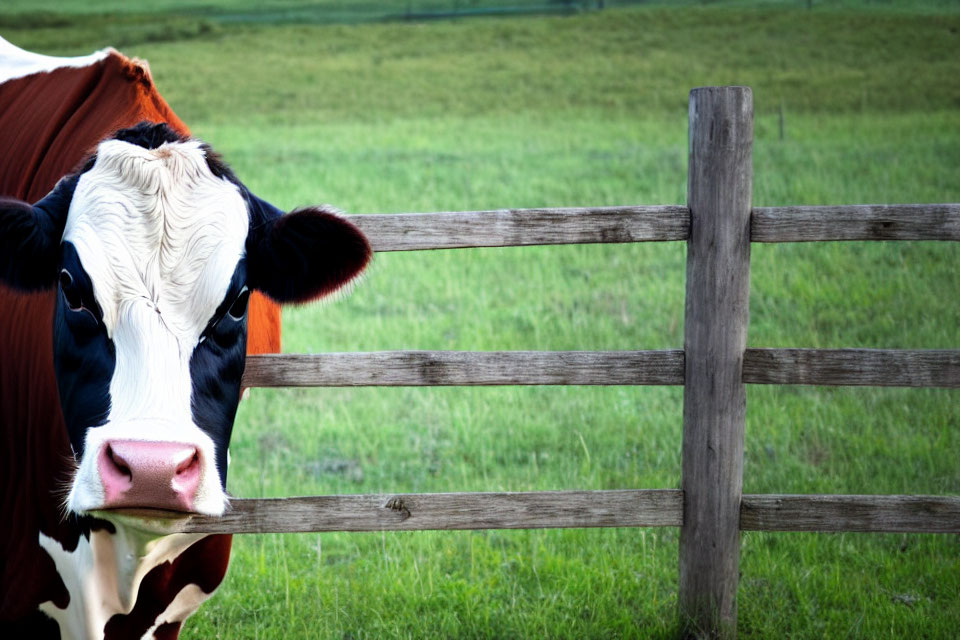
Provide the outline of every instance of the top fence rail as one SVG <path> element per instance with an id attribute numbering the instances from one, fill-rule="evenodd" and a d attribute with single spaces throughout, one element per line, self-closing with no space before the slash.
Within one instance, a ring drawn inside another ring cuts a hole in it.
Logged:
<path id="1" fill-rule="evenodd" d="M 376 252 L 488 247 L 664 241 L 681 241 L 689 239 L 690 215 L 688 207 L 676 205 L 523 209 L 451 212 L 352 215 L 348 217 L 368 236 Z M 768 207 L 754 208 L 751 217 L 751 242 L 768 242 L 923 240 L 960 241 L 960 204 L 857 205 Z"/>
<path id="2" fill-rule="evenodd" d="M 805 206 L 753 208 L 751 218 L 751 242 L 861 241 L 910 240 L 960 241 L 960 204 L 896 204 L 890 205 Z"/>
<path id="3" fill-rule="evenodd" d="M 689 236 L 690 217 L 688 209 L 682 205 L 531 209 L 509 209 L 485 211 L 359 215 L 349 217 L 367 236 L 375 251 L 408 251 L 436 249 L 598 243 L 619 243 L 684 240 Z"/>

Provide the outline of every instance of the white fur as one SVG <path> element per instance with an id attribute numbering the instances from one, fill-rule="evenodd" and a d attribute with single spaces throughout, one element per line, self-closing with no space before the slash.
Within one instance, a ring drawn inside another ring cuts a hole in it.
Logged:
<path id="1" fill-rule="evenodd" d="M 162 624 L 174 622 L 182 622 L 199 608 L 201 604 L 211 596 L 194 584 L 188 584 L 178 594 L 161 615 L 157 617 L 155 624 L 141 637 L 145 640 L 153 640 L 155 630 Z"/>
<path id="2" fill-rule="evenodd" d="M 61 67 L 82 67 L 94 64 L 109 55 L 113 50 L 109 48 L 103 49 L 86 56 L 70 57 L 58 57 L 39 54 L 27 51 L 20 48 L 0 37 L 0 84 L 10 80 L 42 72 L 49 72 Z"/>
<path id="3" fill-rule="evenodd" d="M 157 538 L 157 534 L 116 523 L 116 535 L 103 531 L 92 531 L 89 541 L 81 535 L 76 550 L 68 552 L 55 540 L 41 533 L 39 537 L 40 544 L 52 558 L 71 598 L 66 609 L 60 609 L 49 601 L 41 604 L 40 609 L 58 623 L 62 639 L 98 639 L 103 637 L 104 626 L 114 614 L 127 614 L 133 609 L 141 582 L 148 572 L 155 567 L 176 557 L 192 544 L 202 538 L 203 534 L 175 534 Z M 173 615 L 180 614 L 183 620 L 209 596 L 196 588 L 203 598 L 198 598 L 186 587 L 174 602 L 178 605 L 164 621 L 176 621 Z"/>
<path id="4" fill-rule="evenodd" d="M 180 442 L 198 446 L 203 464 L 194 509 L 207 515 L 221 515 L 227 503 L 216 472 L 213 441 L 192 421 L 189 360 L 201 334 L 225 295 L 237 263 L 243 255 L 248 226 L 247 208 L 237 186 L 210 173 L 200 142 L 169 143 L 151 151 L 116 139 L 99 144 L 95 166 L 78 180 L 62 239 L 72 242 L 93 285 L 95 298 L 102 310 L 104 326 L 116 349 L 116 368 L 110 384 L 111 404 L 107 424 L 87 431 L 84 454 L 66 504 L 71 511 L 82 512 L 101 507 L 104 493 L 95 460 L 102 446 L 109 439 Z"/>

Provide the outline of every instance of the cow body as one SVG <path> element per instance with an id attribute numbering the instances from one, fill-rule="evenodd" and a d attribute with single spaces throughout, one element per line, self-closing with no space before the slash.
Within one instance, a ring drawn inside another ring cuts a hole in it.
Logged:
<path id="1" fill-rule="evenodd" d="M 219 586 L 228 565 L 231 536 L 165 535 L 165 521 L 180 512 L 219 515 L 226 507 L 227 452 L 245 354 L 279 351 L 279 307 L 259 291 L 280 302 L 308 300 L 336 289 L 362 270 L 370 250 L 356 229 L 322 209 L 284 215 L 250 193 L 203 143 L 189 139 L 187 129 L 157 93 L 146 66 L 109 49 L 83 58 L 59 59 L 26 53 L 0 39 L 0 150 L 0 222 L 0 252 L 18 257 L 0 260 L 0 467 L 4 468 L 0 499 L 9 524 L 0 530 L 0 637 L 63 638 L 176 638 L 182 622 Z"/>

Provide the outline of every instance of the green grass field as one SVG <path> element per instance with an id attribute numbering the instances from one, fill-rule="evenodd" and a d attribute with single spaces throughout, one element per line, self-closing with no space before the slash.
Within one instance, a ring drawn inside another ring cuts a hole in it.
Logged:
<path id="1" fill-rule="evenodd" d="M 196 133 L 217 147 L 256 193 L 284 207 L 327 201 L 352 213 L 685 202 L 688 89 L 704 84 L 751 84 L 756 104 L 755 205 L 960 201 L 960 11 L 955 3 L 855 3 L 810 12 L 799 3 L 626 8 L 565 17 L 325 26 L 294 24 L 229 24 L 166 11 L 174 4 L 157 0 L 155 13 L 94 16 L 33 1 L 29 7 L 60 12 L 24 16 L 15 0 L 0 18 L 0 34 L 21 46 L 65 56 L 119 43 L 127 54 L 148 58 L 162 93 Z M 183 638 L 670 637 L 676 635 L 677 529 L 620 529 L 237 536 L 230 575 L 214 599 L 189 621 Z M 256 390 L 240 410 L 232 446 L 229 490 L 242 497 L 421 491 L 672 488 L 680 486 L 681 388 L 549 388 Z M 285 312 L 285 351 L 297 352 L 396 349 L 649 349 L 682 347 L 685 254 L 683 243 L 492 249 L 378 255 L 365 280 L 347 298 Z M 953 638 L 960 627 L 960 540 L 956 536 L 746 533 L 743 542 L 739 630 L 743 638 Z M 960 493 L 960 397 L 952 390 L 750 387 L 744 489 L 752 493 Z M 933 348 L 960 348 L 960 273 L 956 246 L 936 243 L 827 243 L 807 245 L 753 245 L 750 346 Z"/>

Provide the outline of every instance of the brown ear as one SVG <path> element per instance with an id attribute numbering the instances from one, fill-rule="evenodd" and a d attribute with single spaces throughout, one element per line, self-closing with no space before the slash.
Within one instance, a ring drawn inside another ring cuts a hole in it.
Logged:
<path id="1" fill-rule="evenodd" d="M 262 209 L 258 217 L 251 210 L 251 226 L 247 241 L 247 284 L 280 303 L 303 303 L 328 295 L 343 287 L 360 274 L 371 258 L 372 250 L 365 236 L 355 225 L 331 211 L 321 208 L 305 208 L 283 215 L 270 215 L 271 211 Z M 270 209 L 277 211 L 265 202 L 258 201 Z"/>

